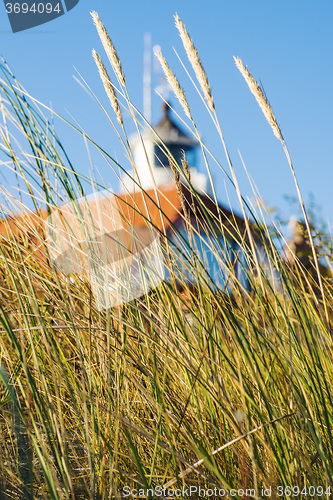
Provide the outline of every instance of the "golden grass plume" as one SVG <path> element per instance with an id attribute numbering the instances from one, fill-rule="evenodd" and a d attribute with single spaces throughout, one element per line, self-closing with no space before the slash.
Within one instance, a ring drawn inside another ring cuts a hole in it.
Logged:
<path id="1" fill-rule="evenodd" d="M 115 48 L 107 32 L 96 11 L 92 11 L 91 14 L 94 23 L 96 27 L 106 53 L 114 71 L 121 85 L 125 86 L 125 78 L 120 61 Z"/>
<path id="2" fill-rule="evenodd" d="M 93 56 L 99 71 L 100 76 L 107 95 L 108 95 L 111 105 L 116 115 L 117 119 L 121 126 L 123 126 L 123 120 L 122 115 L 116 94 L 113 86 L 109 76 L 105 67 L 102 62 L 100 57 L 94 49 L 93 51 Z"/>
<path id="3" fill-rule="evenodd" d="M 174 93 L 181 105 L 187 117 L 193 122 L 192 118 L 189 105 L 186 98 L 183 90 L 180 85 L 178 80 L 170 68 L 166 61 L 161 52 L 154 53 L 159 61 L 165 74 L 166 78 L 172 89 Z"/>
<path id="4" fill-rule="evenodd" d="M 208 105 L 212 112 L 214 110 L 214 104 L 209 82 L 207 76 L 203 67 L 197 51 L 183 23 L 180 19 L 176 13 L 175 18 L 175 23 L 180 35 L 185 51 L 194 71 Z"/>
<path id="5" fill-rule="evenodd" d="M 263 91 L 258 83 L 244 65 L 240 58 L 234 56 L 235 63 L 245 80 L 250 90 L 256 99 L 263 113 L 271 127 L 275 136 L 283 143 L 283 137 L 270 104 L 267 99 Z"/>

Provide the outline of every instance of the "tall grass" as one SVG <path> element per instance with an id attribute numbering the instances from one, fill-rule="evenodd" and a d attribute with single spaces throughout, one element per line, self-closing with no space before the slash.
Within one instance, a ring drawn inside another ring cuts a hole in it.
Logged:
<path id="1" fill-rule="evenodd" d="M 325 255 L 330 262 L 330 246 L 319 248 L 310 234 L 313 264 L 306 269 L 296 258 L 292 266 L 283 261 L 279 248 L 285 244 L 282 233 L 277 240 L 270 232 L 263 206 L 249 207 L 242 196 L 224 140 L 208 82 L 203 75 L 203 67 L 180 19 L 175 19 L 191 61 L 203 83 L 203 99 L 225 147 L 231 174 L 223 173 L 236 189 L 245 221 L 244 228 L 232 215 L 227 221 L 221 211 L 209 210 L 194 190 L 187 172 L 170 158 L 180 194 L 185 192 L 180 182 L 184 172 L 188 180 L 189 195 L 182 200 L 184 225 L 188 236 L 185 240 L 177 227 L 172 229 L 183 245 L 183 265 L 179 267 L 179 254 L 164 230 L 159 230 L 166 251 L 169 280 L 145 296 L 104 312 L 98 310 L 88 282 L 81 276 L 64 276 L 53 269 L 41 224 L 26 217 L 4 227 L 1 238 L 0 363 L 0 498 L 105 499 L 120 498 L 125 488 L 183 487 L 254 489 L 253 497 L 262 498 L 262 489 L 272 488 L 272 498 L 277 498 L 277 486 L 333 487 L 332 343 L 330 325 L 332 314 L 332 282 L 321 274 L 317 260 Z M 40 106 L 22 88 L 4 61 L 0 83 L 2 121 L 1 130 L 2 163 L 15 171 L 20 193 L 14 197 L 7 192 L 2 213 L 29 212 L 20 198 L 29 197 L 38 219 L 42 205 L 50 212 L 55 205 L 84 196 L 86 178 L 78 174 Z M 120 88 L 115 88 L 97 52 L 93 52 L 108 93 L 112 95 L 115 117 L 100 105 L 116 129 L 135 172 L 133 156 L 116 100 L 133 118 L 137 131 L 145 122 L 132 103 L 118 66 L 113 65 Z M 217 287 L 201 256 L 198 242 L 213 254 L 228 282 L 223 290 Z M 247 292 L 235 271 L 240 255 L 252 290 Z M 123 168 L 90 137 L 86 138 L 113 169 Z M 211 155 L 201 141 L 204 162 L 209 173 Z M 157 187 L 150 199 L 160 208 L 161 195 Z M 239 244 L 236 253 L 217 234 Z M 200 140 L 191 114 L 186 114 L 195 137 Z M 197 220 L 188 216 L 189 204 L 195 205 Z M 200 212 L 211 222 L 200 228 Z M 261 255 L 258 251 L 258 235 L 261 242 Z M 104 187 L 94 182 L 95 189 Z"/>

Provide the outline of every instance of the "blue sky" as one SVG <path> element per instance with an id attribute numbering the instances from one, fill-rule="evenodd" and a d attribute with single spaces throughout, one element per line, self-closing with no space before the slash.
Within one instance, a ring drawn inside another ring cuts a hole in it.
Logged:
<path id="1" fill-rule="evenodd" d="M 142 111 L 143 36 L 147 32 L 151 33 L 153 45 L 160 45 L 163 53 L 184 88 L 203 140 L 227 170 L 227 165 L 218 136 L 206 112 L 173 51 L 173 46 L 186 63 L 186 57 L 172 17 L 177 12 L 185 24 L 198 50 L 210 81 L 222 129 L 240 182 L 242 193 L 251 199 L 253 195 L 242 166 L 239 151 L 266 204 L 280 209 L 286 217 L 297 212 L 297 208 L 288 204 L 283 197 L 296 195 L 291 174 L 280 143 L 275 137 L 234 64 L 233 55 L 239 56 L 257 79 L 261 81 L 275 113 L 290 151 L 300 186 L 307 203 L 313 195 L 321 217 L 332 225 L 333 221 L 332 191 L 333 187 L 333 163 L 332 156 L 333 134 L 333 71 L 332 66 L 333 32 L 332 27 L 333 5 L 329 0 L 295 2 L 258 0 L 216 1 L 196 2 L 187 0 L 163 2 L 118 2 L 81 0 L 71 12 L 40 27 L 15 34 L 11 33 L 4 5 L 0 3 L 0 51 L 24 87 L 36 98 L 68 119 L 77 120 L 87 133 L 125 166 L 127 162 L 118 139 L 106 117 L 73 77 L 76 67 L 104 104 L 109 106 L 90 52 L 95 48 L 106 64 L 106 58 L 89 13 L 93 8 L 99 13 L 118 51 L 126 77 L 129 93 L 134 104 Z M 79 172 L 89 175 L 91 168 L 83 140 L 60 121 L 56 121 L 56 128 Z M 225 178 L 217 167 L 211 167 L 219 200 L 223 203 L 228 203 L 224 186 Z M 106 184 L 117 187 L 117 180 L 101 158 L 93 156 L 94 163 L 103 176 Z M 155 96 L 153 100 L 153 123 L 160 118 L 160 100 Z M 237 201 L 229 185 L 228 195 L 234 210 L 239 211 Z M 135 130 L 129 117 L 124 120 L 131 133 Z M 170 98 L 176 110 L 181 111 L 175 99 Z M 158 83 L 161 74 L 155 73 L 154 84 Z"/>

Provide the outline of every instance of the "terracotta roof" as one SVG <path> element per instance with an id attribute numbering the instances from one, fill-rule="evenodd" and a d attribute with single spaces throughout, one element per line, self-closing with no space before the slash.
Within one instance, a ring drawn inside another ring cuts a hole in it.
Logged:
<path id="1" fill-rule="evenodd" d="M 152 189 L 144 193 L 139 192 L 134 194 L 120 195 L 117 199 L 117 205 L 120 212 L 129 224 L 136 226 L 146 225 L 149 219 L 157 229 L 163 232 L 170 232 L 172 226 L 179 226 L 184 219 L 183 214 L 182 205 L 177 188 L 174 183 L 171 183 L 157 188 L 157 193 Z M 244 228 L 244 221 L 242 217 L 236 215 L 221 205 L 217 207 L 214 201 L 203 194 L 196 193 L 197 198 L 191 195 L 191 193 L 186 185 L 180 184 L 185 206 L 193 222 L 197 219 L 202 223 L 209 218 L 211 223 L 216 221 L 215 230 L 219 228 L 219 220 L 234 233 L 232 225 L 237 225 L 239 229 Z"/>
<path id="2" fill-rule="evenodd" d="M 144 193 L 138 192 L 131 194 L 123 194 L 116 196 L 116 202 L 119 212 L 126 223 L 135 226 L 144 226 L 149 219 L 157 230 L 170 232 L 172 226 L 179 226 L 183 219 L 182 212 L 182 206 L 177 189 L 174 183 L 170 184 L 157 188 L 157 194 L 153 188 Z M 28 237 L 32 245 L 31 252 L 33 252 L 36 258 L 41 258 L 44 254 L 42 249 L 43 227 L 48 215 L 46 210 L 42 210 L 38 216 L 35 212 L 4 219 L 0 222 L 0 237 L 7 239 L 12 239 L 12 235 L 16 236 L 20 235 Z M 221 206 L 217 208 L 213 200 L 202 194 L 196 194 L 203 203 L 205 210 L 201 207 L 199 202 L 193 197 L 186 186 L 181 185 L 182 195 L 186 206 L 189 210 L 192 220 L 196 219 L 204 223 L 208 216 L 211 221 L 220 216 L 223 223 L 231 228 L 230 220 L 237 224 L 239 228 L 244 228 L 244 222 L 242 218 L 233 214 L 228 210 Z M 37 238 L 36 230 L 40 234 Z"/>
<path id="3" fill-rule="evenodd" d="M 161 212 L 159 209 L 158 198 L 163 214 L 163 221 L 166 227 L 169 227 L 170 223 L 180 216 L 181 206 L 180 200 L 176 188 L 172 183 L 168 185 L 158 188 L 158 197 L 153 189 L 148 191 L 144 194 L 137 192 L 134 194 L 126 194 L 116 195 L 116 203 L 120 212 L 129 223 L 137 225 L 146 225 L 146 219 L 151 218 L 153 224 L 162 230 L 163 226 Z M 43 227 L 43 222 L 48 218 L 47 209 L 42 209 L 39 214 L 32 212 L 27 212 L 26 214 L 6 217 L 0 220 L 0 235 L 9 238 L 23 233 L 27 234 L 35 230 Z"/>

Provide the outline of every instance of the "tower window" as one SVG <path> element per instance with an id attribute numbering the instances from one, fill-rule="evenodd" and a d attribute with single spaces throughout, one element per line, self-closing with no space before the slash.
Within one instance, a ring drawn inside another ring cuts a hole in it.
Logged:
<path id="1" fill-rule="evenodd" d="M 184 151 L 188 162 L 190 167 L 194 167 L 196 162 L 195 159 L 195 151 L 193 147 L 178 145 L 171 144 L 166 146 L 172 156 L 176 162 L 180 165 L 183 157 L 183 151 Z M 155 166 L 160 167 L 164 166 L 165 167 L 169 167 L 169 159 L 167 155 L 164 150 L 157 145 L 156 144 L 154 148 L 155 160 Z"/>

